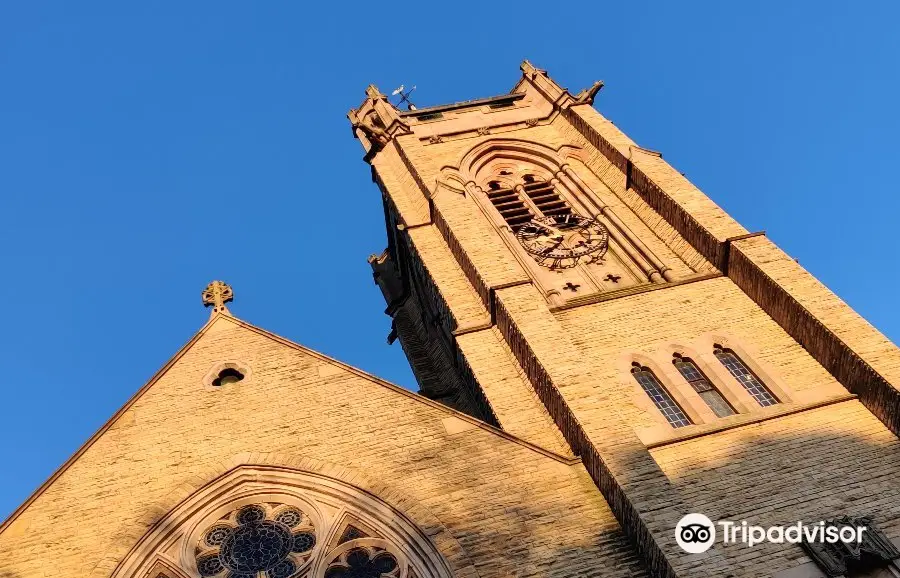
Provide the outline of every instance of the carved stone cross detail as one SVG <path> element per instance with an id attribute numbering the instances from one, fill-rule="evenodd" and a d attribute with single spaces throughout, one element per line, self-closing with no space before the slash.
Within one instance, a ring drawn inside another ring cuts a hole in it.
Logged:
<path id="1" fill-rule="evenodd" d="M 213 307 L 212 316 L 220 312 L 230 314 L 225 304 L 233 300 L 233 290 L 227 283 L 216 280 L 210 283 L 202 293 L 202 300 L 205 307 Z"/>
<path id="2" fill-rule="evenodd" d="M 567 282 L 563 287 L 563 289 L 572 291 L 573 293 L 577 291 L 580 286 L 579 284 L 574 284 L 571 282 Z"/>

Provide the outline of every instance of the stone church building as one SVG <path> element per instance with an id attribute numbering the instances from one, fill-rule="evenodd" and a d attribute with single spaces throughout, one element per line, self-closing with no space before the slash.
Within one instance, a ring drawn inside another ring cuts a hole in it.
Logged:
<path id="1" fill-rule="evenodd" d="M 372 85 L 349 119 L 383 200 L 388 249 L 369 259 L 391 323 L 389 341 L 399 340 L 421 388 L 417 395 L 236 318 L 227 310 L 232 288 L 217 280 L 202 295 L 213 316 L 159 372 L 0 527 L 0 578 L 355 578 L 900 577 L 900 441 L 900 350 L 762 234 L 745 230 L 654 151 L 638 146 L 592 107 L 601 82 L 574 95 L 526 61 L 519 81 L 507 95 L 421 109 L 400 110 Z M 824 521 L 829 528 L 863 524 L 869 529 L 861 543 L 726 543 L 719 538 L 705 553 L 686 553 L 675 538 L 679 520 L 689 512 L 766 527 Z"/>

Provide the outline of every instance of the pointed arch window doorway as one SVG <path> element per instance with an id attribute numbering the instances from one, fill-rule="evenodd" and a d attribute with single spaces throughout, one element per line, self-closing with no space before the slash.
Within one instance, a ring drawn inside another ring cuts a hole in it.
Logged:
<path id="1" fill-rule="evenodd" d="M 526 174 L 512 181 L 506 178 L 501 174 L 505 181 L 493 180 L 488 183 L 487 196 L 491 203 L 514 233 L 525 224 L 537 217 L 561 217 L 572 213 L 571 207 L 555 189 L 553 184 L 533 174 Z"/>
<path id="2" fill-rule="evenodd" d="M 249 467 L 233 470 L 220 481 L 213 482 L 170 513 L 136 545 L 110 578 L 132 578 L 136 576 L 156 578 L 450 578 L 452 574 L 445 559 L 426 535 L 400 512 L 368 493 L 338 480 L 304 471 Z M 211 501 L 207 499 L 211 494 L 220 497 Z"/>

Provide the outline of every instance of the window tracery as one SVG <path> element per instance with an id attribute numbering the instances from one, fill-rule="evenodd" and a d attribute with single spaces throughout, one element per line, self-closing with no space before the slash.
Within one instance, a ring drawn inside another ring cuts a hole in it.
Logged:
<path id="1" fill-rule="evenodd" d="M 602 263 L 608 248 L 609 230 L 595 218 L 580 215 L 573 211 L 572 205 L 558 192 L 555 179 L 549 180 L 528 172 L 515 177 L 509 170 L 498 170 L 498 180 L 488 181 L 487 197 L 526 252 L 540 265 L 555 271 L 572 268 L 581 264 Z"/>
<path id="2" fill-rule="evenodd" d="M 447 532 L 439 531 L 440 547 L 406 514 L 378 498 L 371 488 L 362 488 L 340 479 L 319 473 L 275 464 L 237 465 L 188 496 L 152 526 L 108 576 L 114 578 L 365 578 L 449 578 L 453 575 L 449 561 L 443 556 L 455 541 Z M 431 523 L 428 511 L 412 505 L 418 519 Z"/>
<path id="3" fill-rule="evenodd" d="M 368 534 L 364 531 L 351 524 L 348 524 L 338 540 L 338 544 L 342 544 L 349 541 L 361 538 L 368 537 Z"/>
<path id="4" fill-rule="evenodd" d="M 325 572 L 324 578 L 381 578 L 396 577 L 400 568 L 396 557 L 386 550 L 373 547 L 358 546 L 340 554 L 337 558 L 330 563 L 328 568 Z"/>
<path id="5" fill-rule="evenodd" d="M 196 549 L 196 563 L 200 575 L 205 578 L 219 577 L 228 578 L 256 578 L 261 574 L 267 578 L 288 578 L 297 574 L 309 559 L 316 542 L 315 529 L 308 516 L 297 507 L 274 503 L 261 503 L 246 506 L 231 512 L 219 520 L 205 532 Z"/>
<path id="6" fill-rule="evenodd" d="M 609 294 L 631 292 L 635 286 L 672 281 L 673 272 L 614 214 L 613 208 L 581 179 L 570 163 L 580 163 L 576 149 L 553 149 L 525 140 L 497 138 L 475 145 L 462 159 L 458 169 L 446 168 L 445 178 L 462 183 L 488 219 L 498 228 L 504 241 L 527 270 L 552 306 L 567 306 L 597 298 L 603 293 Z"/>
<path id="7" fill-rule="evenodd" d="M 317 548 L 317 528 L 311 516 L 298 507 L 275 502 L 259 502 L 233 509 L 202 532 L 194 549 L 196 567 L 200 578 L 414 578 L 416 575 L 388 541 L 377 536 L 377 532 L 348 517 L 334 527 L 330 543 Z"/>

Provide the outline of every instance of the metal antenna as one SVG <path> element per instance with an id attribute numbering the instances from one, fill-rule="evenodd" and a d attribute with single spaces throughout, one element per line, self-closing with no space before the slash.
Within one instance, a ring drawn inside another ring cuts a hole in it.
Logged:
<path id="1" fill-rule="evenodd" d="M 410 95 L 417 89 L 415 85 L 405 92 L 405 86 L 402 84 L 390 94 L 393 96 L 400 96 L 399 102 L 397 103 L 398 107 L 406 102 L 407 109 L 412 111 L 417 109 L 410 99 Z"/>

